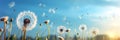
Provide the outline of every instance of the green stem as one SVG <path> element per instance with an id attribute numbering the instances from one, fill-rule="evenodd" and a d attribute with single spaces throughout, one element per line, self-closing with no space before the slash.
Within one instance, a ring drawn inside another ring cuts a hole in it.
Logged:
<path id="1" fill-rule="evenodd" d="M 48 31 L 48 40 L 50 37 L 50 28 L 48 24 L 47 23 Z"/>
<path id="2" fill-rule="evenodd" d="M 10 29 L 9 27 L 10 31 L 8 33 L 8 39 L 6 40 L 10 40 L 10 36 L 12 28 L 12 22 L 10 22 Z"/>
<path id="3" fill-rule="evenodd" d="M 83 33 L 83 40 L 85 39 L 84 36 L 84 30 Z"/>
<path id="4" fill-rule="evenodd" d="M 4 40 L 6 40 L 6 23 L 4 21 Z"/>

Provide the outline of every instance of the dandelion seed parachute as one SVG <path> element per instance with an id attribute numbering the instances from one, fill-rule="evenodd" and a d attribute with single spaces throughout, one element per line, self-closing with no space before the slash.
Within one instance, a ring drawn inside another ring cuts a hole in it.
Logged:
<path id="1" fill-rule="evenodd" d="M 7 5 L 11 8 L 15 6 L 15 2 L 11 2 Z"/>
<path id="2" fill-rule="evenodd" d="M 31 29 L 35 28 L 37 21 L 37 17 L 34 12 L 28 11 L 22 11 L 24 12 L 20 12 L 20 14 L 18 16 L 16 21 L 17 23 L 18 28 L 22 30 L 22 29 L 24 25 L 24 23 L 23 22 L 25 18 L 26 18 L 30 19 L 31 23 L 30 21 L 29 26 L 28 24 L 26 30 L 28 31 L 29 30 L 33 30 Z"/>

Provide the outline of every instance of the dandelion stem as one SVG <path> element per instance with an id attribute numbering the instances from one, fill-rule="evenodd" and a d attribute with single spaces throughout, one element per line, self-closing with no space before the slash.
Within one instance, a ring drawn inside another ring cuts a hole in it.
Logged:
<path id="1" fill-rule="evenodd" d="M 4 22 L 4 40 L 6 40 L 6 22 Z"/>
<path id="2" fill-rule="evenodd" d="M 48 24 L 47 23 L 48 31 L 48 40 L 50 37 L 50 28 Z"/>
<path id="3" fill-rule="evenodd" d="M 10 40 L 10 36 L 12 28 L 12 22 L 10 22 L 10 31 L 8 33 L 8 40 Z"/>
<path id="4" fill-rule="evenodd" d="M 27 28 L 23 27 L 23 39 L 21 40 L 26 40 L 26 29 Z"/>

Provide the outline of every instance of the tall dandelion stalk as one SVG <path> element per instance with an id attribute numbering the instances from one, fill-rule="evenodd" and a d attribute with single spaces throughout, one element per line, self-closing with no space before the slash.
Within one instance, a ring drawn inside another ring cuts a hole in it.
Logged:
<path id="1" fill-rule="evenodd" d="M 26 40 L 26 30 L 27 26 L 30 22 L 31 21 L 27 18 L 25 18 L 24 21 L 23 33 L 23 40 Z"/>
<path id="2" fill-rule="evenodd" d="M 28 11 L 23 11 L 22 13 L 21 11 L 16 20 L 17 26 L 17 27 L 23 31 L 23 36 L 22 40 L 26 40 L 26 32 L 33 29 L 34 28 L 35 28 L 37 22 L 37 18 L 34 12 Z"/>
<path id="3" fill-rule="evenodd" d="M 85 40 L 85 34 L 84 36 L 85 32 L 86 28 L 87 30 L 87 26 L 85 24 L 81 24 L 79 27 L 79 30 L 81 30 L 83 35 L 82 34 L 82 39 Z"/>
<path id="4" fill-rule="evenodd" d="M 68 39 L 70 36 L 70 30 L 72 29 L 67 29 L 66 32 L 67 32 L 67 36 L 66 40 L 68 40 Z"/>
<path id="5" fill-rule="evenodd" d="M 93 36 L 93 39 L 91 40 L 95 40 L 95 38 L 94 38 L 96 34 L 96 31 L 94 29 L 92 32 Z"/>
<path id="6" fill-rule="evenodd" d="M 10 40 L 10 37 L 12 28 L 12 24 L 13 18 L 11 18 L 9 22 L 10 22 L 10 27 L 8 31 L 8 39 L 6 40 Z"/>
<path id="7" fill-rule="evenodd" d="M 92 34 L 93 36 L 92 40 L 96 40 L 94 37 L 96 36 L 99 31 L 97 28 L 93 28 L 95 29 L 92 29 Z"/>
<path id="8" fill-rule="evenodd" d="M 64 35 L 66 28 L 63 26 L 58 26 L 57 31 L 59 34 L 59 36 L 62 36 L 63 33 Z"/>
<path id="9" fill-rule="evenodd" d="M 46 24 L 48 31 L 48 39 L 50 39 L 50 28 L 49 24 L 50 20 L 46 20 L 44 23 Z"/>
<path id="10" fill-rule="evenodd" d="M 2 17 L 0 20 L 1 21 L 5 22 L 4 23 L 4 30 L 3 28 L 4 34 L 4 40 L 6 40 L 6 28 L 8 17 L 9 16 L 4 16 L 6 17 Z"/>
<path id="11" fill-rule="evenodd" d="M 36 40 L 40 39 L 38 40 L 41 40 L 41 38 L 39 39 L 40 35 L 39 36 L 40 31 L 40 29 L 36 34 Z M 40 27 L 39 28 L 43 27 L 42 26 L 42 24 L 39 24 Z"/>

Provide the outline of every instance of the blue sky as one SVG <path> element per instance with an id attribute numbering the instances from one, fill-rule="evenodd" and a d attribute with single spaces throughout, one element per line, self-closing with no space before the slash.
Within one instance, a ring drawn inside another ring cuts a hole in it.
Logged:
<path id="1" fill-rule="evenodd" d="M 57 30 L 56 32 L 58 26 L 62 25 L 66 27 L 66 28 L 70 28 L 71 30 L 71 34 L 73 35 L 75 34 L 74 31 L 76 28 L 77 32 L 81 33 L 83 32 L 80 32 L 78 28 L 79 28 L 80 24 L 84 24 L 88 26 L 87 27 L 86 33 L 88 36 L 89 31 L 93 28 L 99 29 L 99 34 L 107 34 L 111 31 L 115 31 L 112 33 L 116 33 L 117 36 L 119 33 L 118 29 L 120 25 L 119 26 L 120 21 L 119 16 L 120 18 L 119 10 L 120 12 L 120 1 L 118 0 L 0 0 L 0 17 L 7 16 L 9 16 L 9 18 L 14 18 L 13 24 L 13 28 L 12 33 L 13 35 L 14 33 L 18 35 L 18 29 L 20 32 L 20 28 L 19 30 L 16 23 L 16 19 L 20 12 L 25 11 L 29 11 L 27 10 L 34 12 L 37 17 L 37 23 L 36 27 L 32 30 L 27 32 L 27 35 L 30 36 L 35 37 L 36 31 L 41 30 L 39 31 L 43 31 L 47 28 L 43 23 L 43 27 L 41 28 L 39 28 L 39 24 L 44 22 L 46 20 L 50 20 L 49 26 L 50 25 L 52 25 L 51 30 L 51 31 L 55 31 L 55 33 L 53 32 L 50 33 L 53 34 L 57 34 Z M 3 28 L 3 24 L 4 23 L 0 22 L 1 27 Z M 49 12 L 50 9 L 52 9 L 54 13 Z M 13 9 L 15 9 L 15 13 L 14 14 Z M 13 4 L 11 4 L 11 6 L 8 4 L 12 3 L 13 2 Z M 45 36 L 47 34 L 46 32 Z"/>

